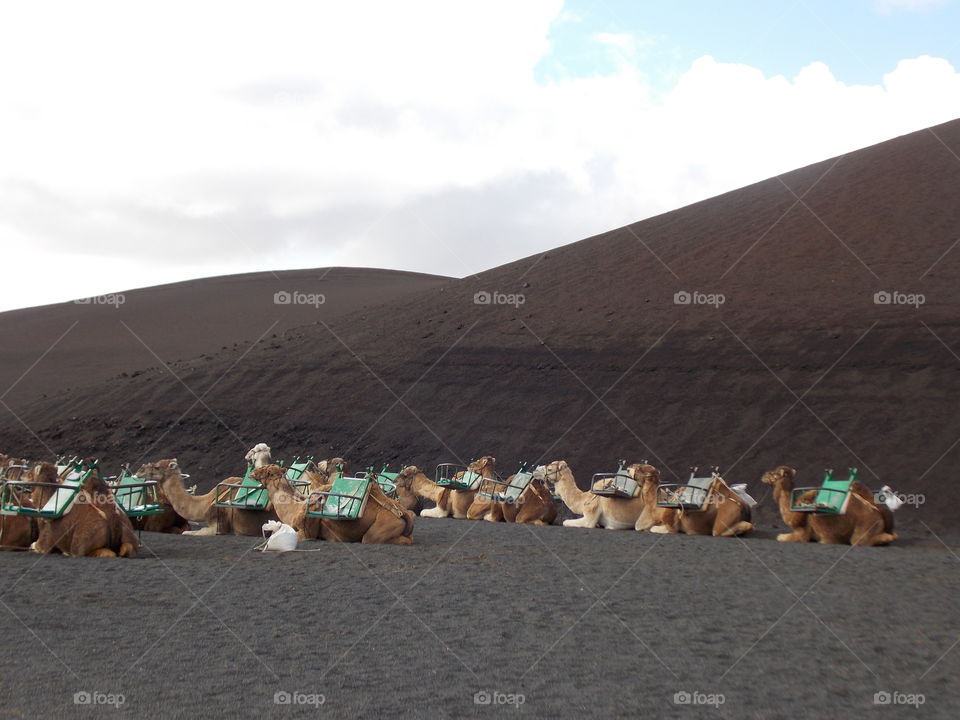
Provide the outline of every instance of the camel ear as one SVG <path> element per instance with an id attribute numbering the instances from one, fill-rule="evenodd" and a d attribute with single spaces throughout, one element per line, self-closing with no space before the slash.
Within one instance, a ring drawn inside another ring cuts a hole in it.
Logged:
<path id="1" fill-rule="evenodd" d="M 178 467 L 178 463 L 176 459 L 174 459 L 168 464 L 168 469 L 175 469 Z"/>

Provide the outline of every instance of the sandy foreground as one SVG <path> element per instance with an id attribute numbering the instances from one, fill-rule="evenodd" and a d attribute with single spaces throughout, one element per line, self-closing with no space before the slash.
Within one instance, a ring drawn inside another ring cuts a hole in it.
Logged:
<path id="1" fill-rule="evenodd" d="M 778 718 L 955 717 L 960 700 L 957 599 L 960 589 L 958 543 L 906 537 L 897 546 L 873 549 L 775 543 L 772 527 L 743 540 L 418 519 L 413 547 L 301 543 L 302 552 L 273 555 L 255 552 L 256 538 L 143 535 L 144 548 L 138 559 L 110 561 L 17 553 L 0 553 L 0 615 L 8 650 L 0 664 L 2 718 L 339 717 L 462 717 L 533 716 Z"/>

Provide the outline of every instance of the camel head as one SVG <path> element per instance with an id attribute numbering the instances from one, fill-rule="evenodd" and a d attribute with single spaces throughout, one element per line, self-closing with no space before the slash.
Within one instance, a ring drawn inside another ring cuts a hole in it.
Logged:
<path id="1" fill-rule="evenodd" d="M 246 453 L 245 458 L 248 464 L 252 464 L 256 468 L 262 467 L 270 463 L 271 459 L 271 449 L 264 443 L 258 443 Z"/>
<path id="2" fill-rule="evenodd" d="M 265 487 L 272 489 L 277 488 L 285 477 L 285 470 L 277 465 L 270 464 L 255 469 L 252 474 L 252 478 Z"/>
<path id="3" fill-rule="evenodd" d="M 765 473 L 762 477 L 762 482 L 775 487 L 784 481 L 791 487 L 797 471 L 789 466 L 781 465 L 774 469 Z"/>
<path id="4" fill-rule="evenodd" d="M 569 466 L 565 460 L 559 460 L 550 463 L 543 467 L 543 478 L 548 488 L 553 492 L 563 473 L 571 471 Z"/>
<path id="5" fill-rule="evenodd" d="M 156 481 L 162 487 L 168 479 L 173 478 L 182 483 L 182 478 L 180 469 L 177 460 L 173 458 L 145 464 L 138 469 L 135 475 L 145 481 Z"/>
<path id="6" fill-rule="evenodd" d="M 493 456 L 484 456 L 468 464 L 468 469 L 481 475 L 483 475 L 485 470 L 491 473 L 495 472 L 496 460 Z"/>
<path id="7" fill-rule="evenodd" d="M 412 487 L 413 481 L 417 476 L 422 476 L 424 480 L 429 481 L 419 467 L 412 465 L 404 468 L 397 474 L 395 481 L 398 488 L 409 489 Z"/>
<path id="8" fill-rule="evenodd" d="M 659 485 L 661 479 L 659 471 L 655 466 L 644 463 L 629 465 L 626 469 L 635 482 L 642 486 L 651 483 Z"/>
<path id="9" fill-rule="evenodd" d="M 316 463 L 317 468 L 327 481 L 331 475 L 336 472 L 338 466 L 342 466 L 345 473 L 347 469 L 347 463 L 342 457 L 334 457 Z"/>

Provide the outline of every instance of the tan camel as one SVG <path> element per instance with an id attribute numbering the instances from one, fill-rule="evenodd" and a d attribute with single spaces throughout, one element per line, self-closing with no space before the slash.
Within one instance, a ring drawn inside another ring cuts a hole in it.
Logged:
<path id="1" fill-rule="evenodd" d="M 845 513 L 838 515 L 794 512 L 790 508 L 796 470 L 787 466 L 780 466 L 763 475 L 762 482 L 773 487 L 774 498 L 778 504 L 783 521 L 792 531 L 778 535 L 777 540 L 783 542 L 802 542 L 815 541 L 825 544 L 848 544 L 856 546 L 869 546 L 889 544 L 899 538 L 893 531 L 893 518 L 888 509 L 877 505 L 872 492 L 858 481 L 851 485 L 851 496 Z M 804 495 L 803 500 L 812 501 L 816 489 Z"/>
<path id="2" fill-rule="evenodd" d="M 35 552 L 43 554 L 58 551 L 65 555 L 99 557 L 132 557 L 138 552 L 140 545 L 129 519 L 115 501 L 114 494 L 97 469 L 83 484 L 73 504 L 60 518 L 49 520 L 40 518 L 38 538 L 30 547 Z M 34 471 L 34 482 L 57 483 L 57 468 L 49 463 L 41 463 Z M 44 499 L 51 497 L 54 491 L 48 487 L 43 494 Z"/>
<path id="3" fill-rule="evenodd" d="M 411 465 L 404 468 L 398 473 L 395 479 L 400 504 L 413 513 L 423 500 L 430 500 L 438 506 L 446 490 L 437 485 L 424 474 L 419 467 Z"/>
<path id="4" fill-rule="evenodd" d="M 554 487 L 565 505 L 572 512 L 583 517 L 564 520 L 563 525 L 567 527 L 584 527 L 589 528 L 602 527 L 615 530 L 634 529 L 644 512 L 645 502 L 643 495 L 635 498 L 616 498 L 596 495 L 578 488 L 572 471 L 566 461 L 561 460 L 548 464 L 544 470 L 544 477 L 548 487 Z M 633 464 L 626 468 L 627 473 L 638 483 L 643 483 L 649 475 L 654 474 L 659 478 L 659 473 L 653 466 L 645 464 Z"/>
<path id="5" fill-rule="evenodd" d="M 185 491 L 181 472 L 176 459 L 167 459 L 143 465 L 135 474 L 146 481 L 157 481 L 159 487 L 179 515 L 189 521 L 202 523 L 206 526 L 200 530 L 183 532 L 184 535 L 207 535 L 228 534 L 250 536 L 261 536 L 264 522 L 278 519 L 276 512 L 272 508 L 265 510 L 244 509 L 229 507 L 219 507 L 214 504 L 218 494 L 217 487 L 203 495 L 191 495 Z M 236 484 L 241 483 L 241 478 L 228 478 L 225 482 Z"/>
<path id="6" fill-rule="evenodd" d="M 477 498 L 477 490 L 459 490 L 451 488 L 441 488 L 442 492 L 434 508 L 425 509 L 420 512 L 421 517 L 442 518 L 450 516 L 456 519 L 469 519 L 474 520 L 481 519 L 488 511 L 491 504 L 489 498 Z M 484 456 L 468 465 L 466 470 L 474 472 L 485 478 L 495 478 L 496 459 L 491 456 Z"/>
<path id="7" fill-rule="evenodd" d="M 37 519 L 20 515 L 6 515 L 0 514 L 0 550 L 26 550 L 37 539 L 39 531 Z M 0 454 L 0 481 L 16 481 L 21 480 L 28 481 L 32 479 L 33 469 L 23 470 L 30 465 L 26 459 L 15 458 Z M 23 499 L 23 505 L 27 507 L 35 507 L 35 502 L 30 499 Z"/>
<path id="8" fill-rule="evenodd" d="M 348 464 L 343 458 L 335 457 L 315 463 L 319 473 L 305 473 L 305 477 L 310 480 L 310 487 L 311 491 L 321 489 L 332 482 L 338 470 L 346 473 L 348 469 Z"/>
<path id="9" fill-rule="evenodd" d="M 677 508 L 657 508 L 659 473 L 650 474 L 644 478 L 641 494 L 645 502 L 645 514 L 637 523 L 636 527 L 638 531 L 648 530 L 653 533 L 667 534 L 682 533 L 693 535 L 707 535 L 729 537 L 746 534 L 755 528 L 751 522 L 751 508 L 744 499 L 728 486 L 726 482 L 719 478 L 712 489 L 704 510 L 694 511 Z"/>
<path id="10" fill-rule="evenodd" d="M 248 464 L 256 468 L 262 467 L 271 463 L 271 449 L 264 443 L 258 443 L 246 453 L 245 458 Z"/>
<path id="11" fill-rule="evenodd" d="M 265 486 L 281 521 L 297 530 L 301 539 L 316 538 L 333 542 L 352 542 L 406 545 L 413 544 L 414 514 L 386 495 L 375 481 L 370 483 L 367 501 L 361 516 L 355 520 L 336 520 L 306 516 L 308 506 L 315 507 L 320 501 L 318 496 L 305 498 L 294 490 L 285 476 L 284 470 L 273 464 L 254 470 L 253 478 Z M 329 491 L 329 484 L 324 491 Z"/>
<path id="12" fill-rule="evenodd" d="M 544 467 L 535 469 L 529 483 L 512 503 L 494 499 L 483 519 L 492 522 L 502 522 L 523 524 L 552 525 L 558 514 L 558 508 L 553 496 L 544 479 Z M 507 486 L 499 486 L 495 489 L 498 494 L 503 493 Z M 506 481 L 508 485 L 514 482 L 516 475 L 511 475 Z"/>

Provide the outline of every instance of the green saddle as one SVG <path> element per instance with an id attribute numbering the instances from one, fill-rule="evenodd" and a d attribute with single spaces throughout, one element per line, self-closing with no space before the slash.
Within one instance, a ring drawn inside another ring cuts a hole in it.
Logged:
<path id="1" fill-rule="evenodd" d="M 285 477 L 294 489 L 303 495 L 309 493 L 310 482 L 302 477 L 309 468 L 315 467 L 314 459 L 310 458 L 303 462 L 299 462 L 299 458 L 295 458 L 294 460 L 286 470 Z"/>
<path id="2" fill-rule="evenodd" d="M 307 516 L 338 520 L 357 520 L 363 513 L 373 480 L 369 477 L 346 477 L 340 472 L 335 478 L 329 491 L 312 493 L 321 497 L 319 510 L 308 506 Z"/>
<path id="3" fill-rule="evenodd" d="M 533 475 L 533 471 L 520 471 L 515 474 L 504 487 L 502 492 L 497 494 L 496 499 L 507 504 L 512 504 L 516 502 L 532 481 Z"/>
<path id="4" fill-rule="evenodd" d="M 388 472 L 386 466 L 377 474 L 375 478 L 384 494 L 395 500 L 399 498 L 397 487 L 396 479 L 399 473 Z"/>
<path id="5" fill-rule="evenodd" d="M 462 472 L 457 472 L 449 473 L 449 469 L 458 467 L 453 465 L 438 465 L 436 473 L 435 483 L 441 487 L 459 490 L 476 490 L 484 478 L 478 473 L 465 468 Z"/>
<path id="6" fill-rule="evenodd" d="M 590 487 L 593 494 L 601 496 L 625 498 L 634 498 L 640 494 L 641 487 L 625 469 L 626 463 L 621 459 L 618 470 L 614 473 L 600 473 L 593 476 Z"/>
<path id="7" fill-rule="evenodd" d="M 112 488 L 117 504 L 128 517 L 140 517 L 149 515 L 162 514 L 165 509 L 160 505 L 157 482 L 147 482 L 130 473 L 128 469 L 124 468 Z"/>
<path id="8" fill-rule="evenodd" d="M 719 477 L 716 471 L 707 476 L 695 477 L 695 468 L 685 485 L 661 484 L 658 489 L 658 507 L 681 509 L 690 511 L 706 510 L 715 483 Z"/>
<path id="9" fill-rule="evenodd" d="M 18 515 L 50 520 L 61 518 L 71 510 L 84 483 L 96 469 L 96 465 L 88 467 L 77 464 L 67 472 L 62 482 L 52 488 L 52 494 L 40 508 L 29 507 L 23 504 L 32 491 L 43 484 L 13 481 L 4 483 L 0 503 L 0 508 L 5 515 Z"/>
<path id="10" fill-rule="evenodd" d="M 253 468 L 251 464 L 239 485 L 228 483 L 219 483 L 215 505 L 221 507 L 230 507 L 249 510 L 265 510 L 269 503 L 269 495 L 267 490 L 252 477 Z"/>
<path id="11" fill-rule="evenodd" d="M 813 512 L 819 514 L 839 515 L 845 513 L 852 487 L 857 477 L 858 468 L 851 468 L 847 480 L 839 480 L 834 478 L 832 469 L 826 469 L 824 479 L 818 488 L 808 487 L 795 488 L 791 494 L 791 510 L 798 512 Z M 812 502 L 803 500 L 803 496 L 817 490 Z"/>

